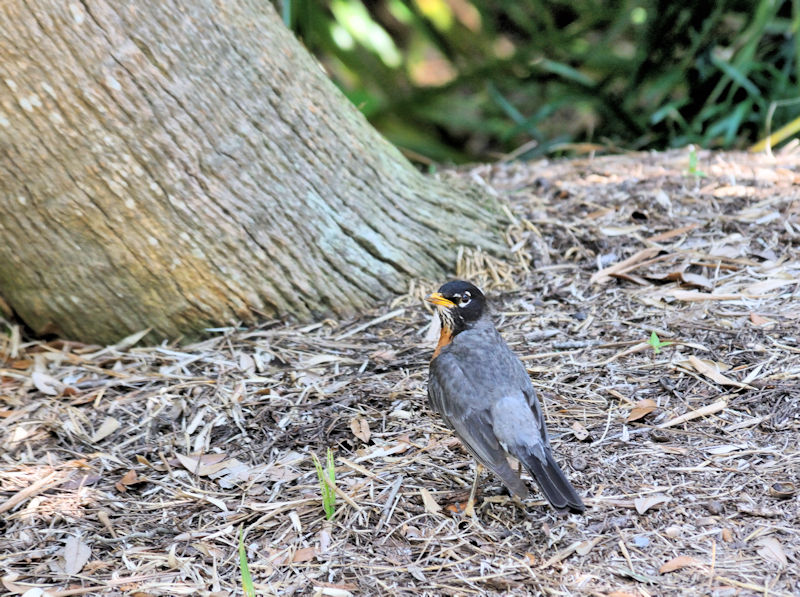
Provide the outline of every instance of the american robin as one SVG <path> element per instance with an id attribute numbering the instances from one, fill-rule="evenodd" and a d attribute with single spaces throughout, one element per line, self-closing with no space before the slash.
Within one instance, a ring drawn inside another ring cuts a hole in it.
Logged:
<path id="1" fill-rule="evenodd" d="M 525 367 L 504 341 L 492 323 L 483 293 L 470 282 L 456 280 L 445 284 L 426 299 L 436 306 L 441 322 L 440 338 L 431 362 L 428 389 L 429 403 L 444 419 L 479 463 L 467 510 L 471 513 L 481 464 L 498 475 L 509 490 L 521 498 L 527 497 L 528 491 L 518 474 L 508 463 L 507 454 L 515 457 L 535 479 L 548 502 L 558 511 L 584 512 L 585 507 L 580 497 L 565 476 L 553 456 L 540 405 Z"/>

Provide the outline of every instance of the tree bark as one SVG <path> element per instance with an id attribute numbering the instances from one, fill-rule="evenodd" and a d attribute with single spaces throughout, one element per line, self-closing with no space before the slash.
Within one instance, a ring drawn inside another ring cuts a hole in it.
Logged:
<path id="1" fill-rule="evenodd" d="M 405 288 L 409 277 L 439 277 L 453 264 L 457 244 L 497 248 L 501 215 L 492 200 L 476 191 L 420 174 L 377 133 L 330 82 L 265 1 L 174 0 L 130 3 L 105 0 L 4 0 L 0 10 L 0 295 L 35 332 L 53 331 L 83 341 L 110 342 L 149 326 L 160 339 L 196 335 L 202 328 L 266 316 L 346 314 Z"/>

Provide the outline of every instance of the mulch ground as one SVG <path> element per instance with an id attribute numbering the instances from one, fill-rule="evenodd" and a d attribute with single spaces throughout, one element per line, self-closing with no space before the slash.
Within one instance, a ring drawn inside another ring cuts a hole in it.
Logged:
<path id="1" fill-rule="evenodd" d="M 800 304 L 800 156 L 790 151 L 776 157 L 699 153 L 698 171 L 690 171 L 688 151 L 523 164 L 494 164 L 461 172 L 509 201 L 508 255 L 501 259 L 463 248 L 456 273 L 481 285 L 493 302 L 494 319 L 504 336 L 526 364 L 542 401 L 557 457 L 589 507 L 584 515 L 559 516 L 535 495 L 523 504 L 512 501 L 495 476 L 483 474 L 476 520 L 461 515 L 475 464 L 425 402 L 431 311 L 420 299 L 443 282 L 416 280 L 405 295 L 356 319 L 299 325 L 273 321 L 254 329 L 220 329 L 200 344 L 137 347 L 135 336 L 112 347 L 26 340 L 15 325 L 0 341 L 0 565 L 4 595 L 240 595 L 239 532 L 257 594 L 294 595 L 800 595 Z M 326 521 L 312 453 L 324 460 L 329 447 L 335 460 L 336 514 Z"/>

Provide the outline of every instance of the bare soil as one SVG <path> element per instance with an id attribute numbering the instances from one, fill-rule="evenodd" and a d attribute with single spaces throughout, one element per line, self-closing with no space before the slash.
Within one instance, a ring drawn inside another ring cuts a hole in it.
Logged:
<path id="1" fill-rule="evenodd" d="M 484 473 L 476 519 L 461 515 L 476 464 L 426 404 L 425 389 L 432 342 L 426 331 L 432 311 L 420 300 L 444 280 L 415 280 L 405 295 L 351 320 L 296 324 L 273 321 L 256 328 L 209 331 L 209 340 L 188 346 L 135 347 L 135 337 L 112 347 L 87 346 L 67 341 L 27 341 L 15 325 L 0 341 L 0 560 L 3 595 L 240 595 L 239 533 L 258 595 L 800 595 L 800 305 L 800 155 L 789 151 L 775 157 L 700 152 L 697 170 L 690 171 L 688 151 L 548 162 L 482 166 L 447 175 L 472 177 L 509 201 L 508 254 L 502 259 L 464 248 L 455 274 L 481 285 L 489 296 L 498 328 L 526 364 L 542 401 L 557 457 L 589 508 L 584 515 L 558 516 L 537 496 L 517 504 L 492 475 Z M 327 522 L 311 454 L 324 458 L 329 447 L 335 457 L 336 514 Z"/>

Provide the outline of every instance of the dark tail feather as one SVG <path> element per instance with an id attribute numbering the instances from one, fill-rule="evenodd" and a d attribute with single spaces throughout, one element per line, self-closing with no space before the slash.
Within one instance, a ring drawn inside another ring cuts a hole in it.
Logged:
<path id="1" fill-rule="evenodd" d="M 581 498 L 565 476 L 550 452 L 545 450 L 546 460 L 542 461 L 539 457 L 527 451 L 522 460 L 524 466 L 531 473 L 548 502 L 558 511 L 570 510 L 575 513 L 581 513 L 586 509 Z"/>

